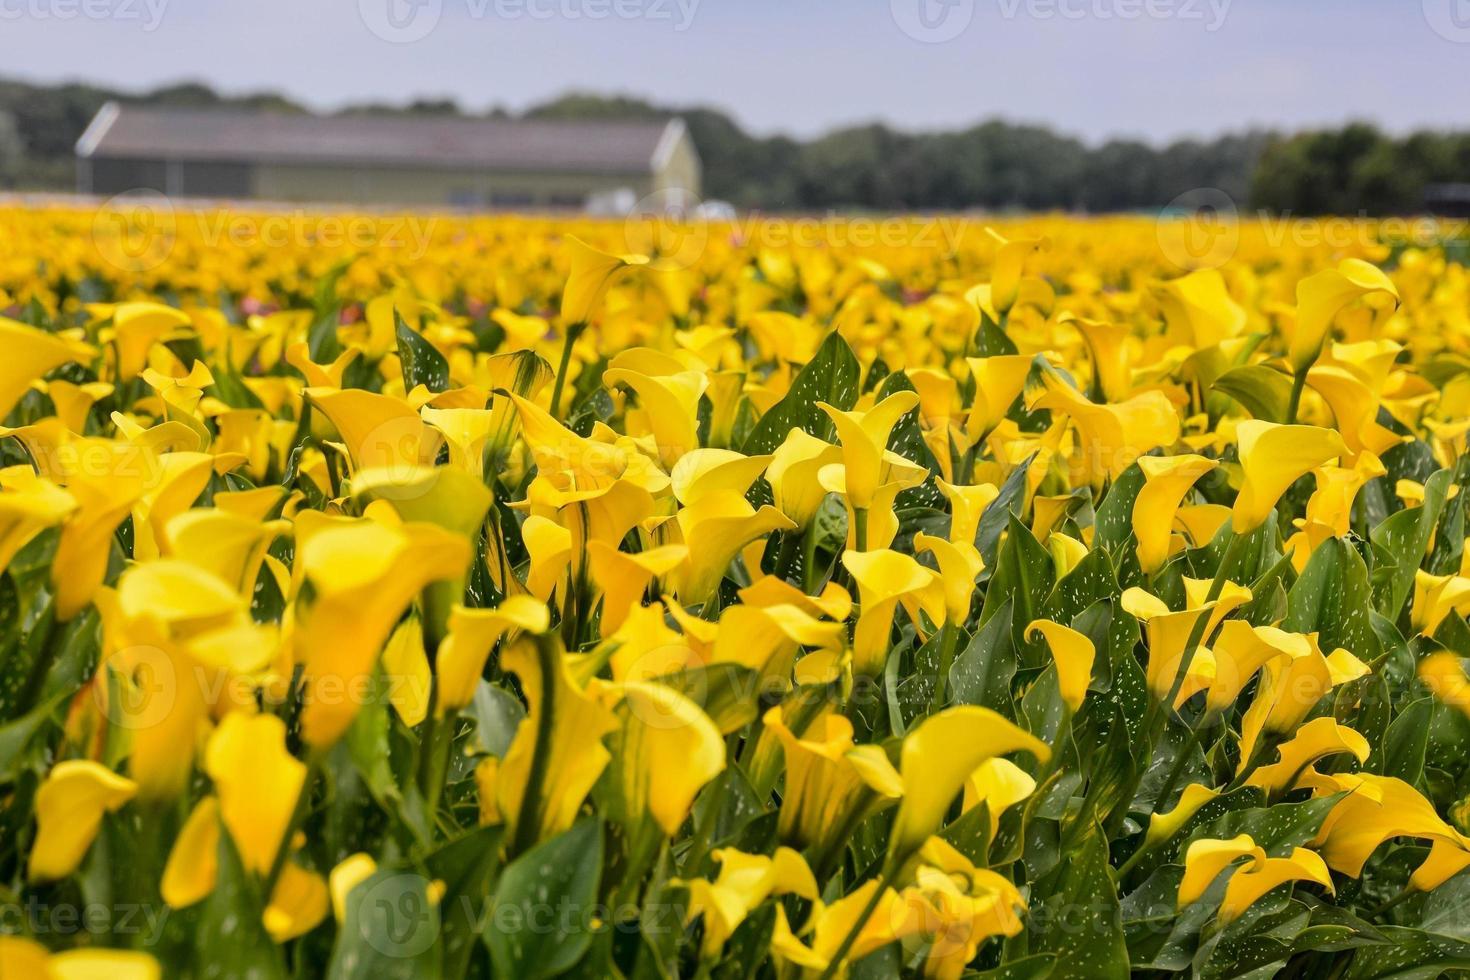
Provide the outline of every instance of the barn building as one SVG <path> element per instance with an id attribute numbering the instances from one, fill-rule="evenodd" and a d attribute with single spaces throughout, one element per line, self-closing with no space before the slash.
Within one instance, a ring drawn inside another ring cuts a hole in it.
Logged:
<path id="1" fill-rule="evenodd" d="M 146 188 L 175 198 L 256 199 L 264 201 L 451 207 L 471 209 L 607 208 L 610 200 L 631 204 L 649 193 L 679 190 L 699 195 L 701 163 L 683 121 L 676 119 L 641 121 L 558 121 L 357 115 L 323 116 L 216 109 L 142 107 L 110 102 L 100 110 L 76 145 L 78 191 L 103 197 Z"/>

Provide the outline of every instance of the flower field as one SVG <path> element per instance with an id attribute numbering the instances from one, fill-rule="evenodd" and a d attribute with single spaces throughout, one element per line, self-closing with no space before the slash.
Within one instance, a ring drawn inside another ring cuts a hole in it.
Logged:
<path id="1" fill-rule="evenodd" d="M 0 978 L 920 977 L 1433 977 L 1470 968 L 1470 549 L 1470 274 L 1435 236 L 1368 222 L 1217 226 L 1126 218 L 764 220 L 723 224 L 370 215 L 117 214 L 8 207 L 0 225 Z"/>

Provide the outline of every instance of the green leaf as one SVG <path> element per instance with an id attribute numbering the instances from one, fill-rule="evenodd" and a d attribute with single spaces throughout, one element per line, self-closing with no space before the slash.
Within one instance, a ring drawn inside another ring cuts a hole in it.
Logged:
<path id="1" fill-rule="evenodd" d="M 1434 473 L 1425 484 L 1425 498 L 1422 506 L 1403 510 L 1389 516 L 1370 531 L 1375 557 L 1373 584 L 1374 608 L 1389 620 L 1396 620 L 1412 590 L 1416 573 L 1422 565 L 1445 504 L 1454 472 L 1446 469 Z"/>
<path id="2" fill-rule="evenodd" d="M 428 857 L 426 862 L 433 877 L 446 883 L 439 906 L 443 921 L 444 973 L 448 978 L 465 977 L 482 923 L 478 919 L 478 914 L 489 908 L 490 890 L 499 867 L 500 844 L 505 830 L 501 825 L 476 829 L 445 845 Z"/>
<path id="3" fill-rule="evenodd" d="M 816 405 L 825 402 L 843 410 L 850 410 L 856 402 L 861 370 L 857 358 L 843 338 L 834 330 L 826 338 L 813 359 L 801 369 L 785 396 L 761 417 L 741 448 L 745 456 L 772 453 L 784 441 L 791 428 L 798 428 L 818 438 L 832 440 L 834 431 L 831 421 Z"/>
<path id="4" fill-rule="evenodd" d="M 1428 738 L 1431 729 L 1435 703 L 1432 698 L 1423 698 L 1407 706 L 1390 724 L 1382 741 L 1375 746 L 1375 758 L 1381 754 L 1382 763 L 1381 774 L 1403 780 L 1411 785 L 1418 784 L 1424 768 Z"/>
<path id="5" fill-rule="evenodd" d="M 1001 536 L 1013 514 L 1018 513 L 1024 503 L 1027 474 L 1035 456 L 1033 455 L 1014 470 L 1003 483 L 998 496 L 985 510 L 977 527 L 975 544 L 981 555 L 987 569 L 994 567 Z"/>
<path id="6" fill-rule="evenodd" d="M 1288 594 L 1288 613 L 1282 628 L 1290 632 L 1319 634 L 1319 645 L 1325 654 L 1344 647 L 1366 662 L 1375 659 L 1379 651 L 1378 639 L 1371 622 L 1372 600 L 1366 567 L 1357 552 L 1345 540 L 1333 538 L 1323 542 L 1312 555 L 1305 569 Z"/>
<path id="7" fill-rule="evenodd" d="M 444 392 L 449 386 L 449 367 L 446 359 L 425 337 L 411 328 L 395 309 L 394 315 L 397 346 L 406 392 L 421 384 L 434 393 Z"/>
<path id="8" fill-rule="evenodd" d="M 1073 853 L 1063 856 L 1060 878 L 1054 889 L 1039 902 L 1033 899 L 1035 929 L 1029 930 L 1030 950 L 1057 955 L 1056 965 L 1050 976 L 1054 980 L 1094 980 L 1101 977 L 1128 977 L 1129 959 L 1118 898 L 1109 868 L 1107 847 L 1100 831 L 1093 826 L 1077 844 Z"/>
<path id="9" fill-rule="evenodd" d="M 218 870 L 214 887 L 202 908 L 195 932 L 195 975 L 204 980 L 227 978 L 231 980 L 284 980 L 287 974 L 277 946 L 270 938 L 262 922 L 263 902 L 257 885 L 244 868 L 230 834 L 221 831 L 218 846 Z"/>
<path id="10" fill-rule="evenodd" d="M 1017 649 L 1024 651 L 1025 641 L 1022 632 L 1038 615 L 1046 596 L 1050 593 L 1054 582 L 1051 558 L 1027 527 L 1012 513 L 1006 537 L 998 552 L 995 571 L 990 581 L 981 615 L 981 623 L 987 622 L 1004 602 L 1011 601 L 1013 608 L 1012 634 Z"/>
<path id="11" fill-rule="evenodd" d="M 1223 393 L 1241 404 L 1254 418 L 1275 423 L 1284 423 L 1287 417 L 1292 380 L 1288 375 L 1262 364 L 1235 367 L 1216 379 L 1212 391 Z"/>
<path id="12" fill-rule="evenodd" d="M 1385 926 L 1381 931 L 1394 944 L 1357 950 L 1343 980 L 1434 980 L 1445 975 L 1448 969 L 1470 969 L 1470 942 L 1408 928 Z"/>
<path id="13" fill-rule="evenodd" d="M 1011 683 L 1016 671 L 1017 661 L 1012 635 L 1013 605 L 1008 601 L 976 632 L 951 665 L 949 683 L 954 704 L 985 706 L 1010 718 L 1013 713 Z"/>
<path id="14" fill-rule="evenodd" d="M 500 758 L 504 758 L 519 725 L 526 715 L 526 708 L 515 695 L 504 688 L 481 680 L 466 712 L 476 722 L 475 745 L 481 751 Z"/>
<path id="15" fill-rule="evenodd" d="M 994 969 L 968 975 L 971 980 L 1048 980 L 1052 975 L 1056 960 L 1056 955 L 1046 953 L 1017 959 Z"/>
<path id="16" fill-rule="evenodd" d="M 1294 847 L 1304 846 L 1314 838 L 1326 817 L 1341 798 L 1341 793 L 1299 803 L 1281 803 L 1268 807 L 1230 811 L 1211 821 L 1199 825 L 1188 841 L 1203 839 L 1229 839 L 1243 833 L 1248 835 L 1271 856 L 1286 856 Z M 1180 854 L 1187 850 L 1187 846 L 1181 845 Z"/>
<path id="17" fill-rule="evenodd" d="M 1111 485 L 1096 512 L 1094 521 L 1095 531 L 1095 542 L 1115 551 L 1132 539 L 1132 514 L 1137 495 L 1146 483 L 1146 479 L 1140 467 L 1135 463 L 1129 466 Z"/>
<path id="18" fill-rule="evenodd" d="M 568 971 L 583 957 L 591 943 L 603 857 L 603 831 L 599 820 L 584 819 L 569 830 L 531 848 L 506 867 L 497 885 L 492 916 L 483 934 L 498 974 L 523 980 L 539 980 Z"/>
<path id="19" fill-rule="evenodd" d="M 376 980 L 432 980 L 442 976 L 442 933 L 438 904 L 431 901 L 428 892 L 431 882 L 427 876 L 408 869 L 383 868 L 353 887 L 345 901 L 345 918 L 337 937 L 327 975 L 332 980 L 352 980 L 359 977 L 372 977 Z"/>

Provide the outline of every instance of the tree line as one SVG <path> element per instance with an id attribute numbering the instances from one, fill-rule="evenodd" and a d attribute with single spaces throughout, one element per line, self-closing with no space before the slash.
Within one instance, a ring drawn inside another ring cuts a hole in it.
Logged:
<path id="1" fill-rule="evenodd" d="M 677 114 L 685 118 L 705 166 L 704 196 L 754 210 L 1018 209 L 1110 212 L 1158 209 L 1199 188 L 1219 188 L 1241 206 L 1297 214 L 1404 214 L 1422 211 L 1429 185 L 1470 182 L 1470 133 L 1419 132 L 1398 139 L 1367 123 L 1294 134 L 1255 130 L 1204 140 L 1180 140 L 1162 146 L 1121 138 L 1094 146 L 1044 127 L 993 119 L 962 130 L 911 133 L 876 124 L 844 128 L 804 142 L 785 136 L 759 137 L 746 132 L 727 114 L 711 107 L 663 107 L 639 99 L 572 93 L 526 111 L 527 119 L 654 118 Z M 249 108 L 281 112 L 307 112 L 304 107 L 276 92 L 227 97 L 199 83 L 181 83 L 137 95 L 82 83 L 42 85 L 0 80 L 0 186 L 24 190 L 65 190 L 74 185 L 73 145 L 100 106 L 110 99 L 148 105 Z M 350 114 L 467 115 L 452 99 L 424 99 L 399 105 L 368 103 L 340 109 Z M 501 108 L 480 115 L 509 116 Z"/>

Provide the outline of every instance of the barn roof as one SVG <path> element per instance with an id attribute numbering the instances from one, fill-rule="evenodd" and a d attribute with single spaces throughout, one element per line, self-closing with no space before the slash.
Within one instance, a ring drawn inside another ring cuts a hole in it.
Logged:
<path id="1" fill-rule="evenodd" d="M 103 107 L 77 143 L 77 156 L 210 162 L 404 166 L 548 172 L 646 174 L 659 169 L 684 132 L 682 120 L 616 121 L 560 121 L 372 116 L 324 116 L 217 109 L 141 107 L 110 102 Z"/>

